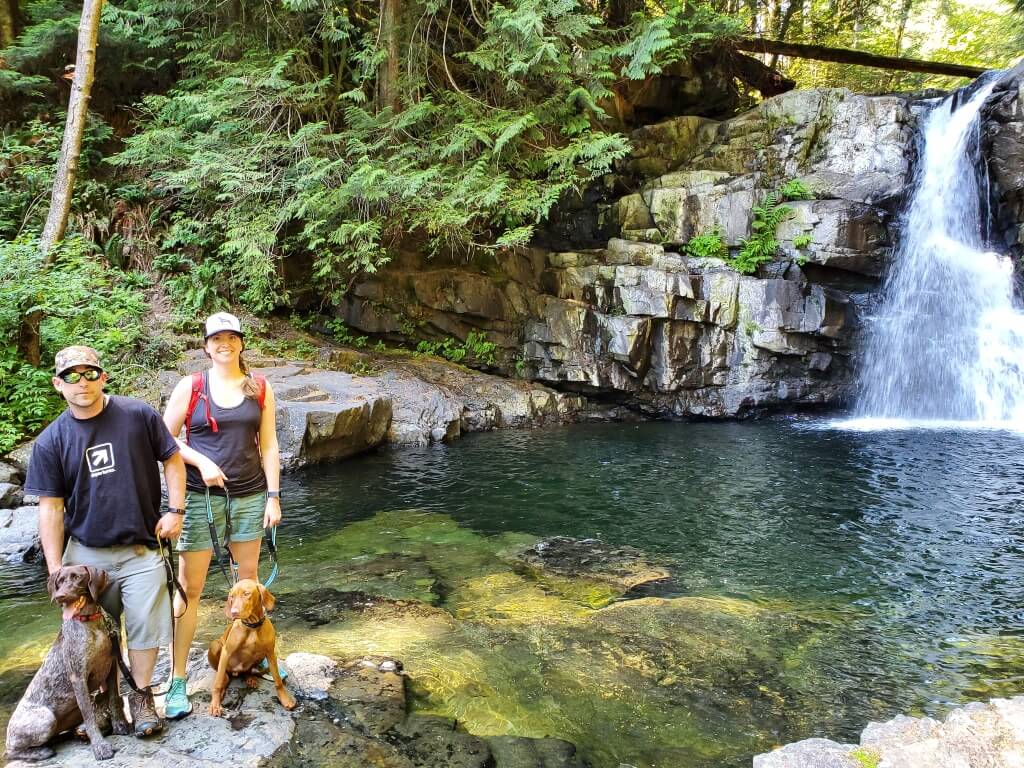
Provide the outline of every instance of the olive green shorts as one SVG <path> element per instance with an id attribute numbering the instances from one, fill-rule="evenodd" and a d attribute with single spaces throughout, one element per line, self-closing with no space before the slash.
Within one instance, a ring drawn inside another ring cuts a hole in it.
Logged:
<path id="1" fill-rule="evenodd" d="M 100 597 L 99 603 L 112 616 L 119 619 L 124 614 L 128 649 L 133 650 L 153 649 L 170 644 L 172 637 L 171 606 L 163 562 L 158 551 L 149 549 L 143 545 L 128 545 L 99 548 L 88 547 L 73 539 L 69 539 L 62 561 L 64 565 L 85 565 L 105 570 L 110 578 L 110 584 Z"/>
<path id="2" fill-rule="evenodd" d="M 241 542 L 259 540 L 264 536 L 263 521 L 266 505 L 266 496 L 264 491 L 242 497 L 226 496 L 210 494 L 211 508 L 219 545 L 223 545 L 225 538 L 226 518 L 230 516 L 230 542 Z M 176 548 L 178 552 L 213 550 L 208 519 L 205 493 L 189 490 L 186 499 L 186 510 L 180 536 Z"/>

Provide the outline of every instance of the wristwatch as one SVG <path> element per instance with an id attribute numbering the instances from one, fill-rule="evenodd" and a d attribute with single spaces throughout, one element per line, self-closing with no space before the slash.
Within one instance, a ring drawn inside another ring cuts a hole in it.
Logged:
<path id="1" fill-rule="evenodd" d="M 183 515 L 185 514 L 185 510 L 180 508 L 168 507 L 167 512 L 172 514 Z"/>
<path id="2" fill-rule="evenodd" d="M 281 495 L 280 491 L 275 491 L 267 490 L 266 493 L 267 498 L 276 498 L 280 499 Z"/>

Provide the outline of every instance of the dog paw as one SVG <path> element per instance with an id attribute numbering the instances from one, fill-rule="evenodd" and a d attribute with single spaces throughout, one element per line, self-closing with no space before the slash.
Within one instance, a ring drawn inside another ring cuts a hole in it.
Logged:
<path id="1" fill-rule="evenodd" d="M 132 728 L 125 720 L 120 723 L 115 723 L 112 728 L 112 733 L 115 735 L 122 736 L 132 734 Z"/>
<path id="2" fill-rule="evenodd" d="M 258 688 L 261 677 L 254 675 L 250 676 L 246 677 L 245 681 L 245 685 L 249 688 Z"/>
<path id="3" fill-rule="evenodd" d="M 223 714 L 223 710 L 222 706 L 218 703 L 211 702 L 208 708 L 208 714 L 213 717 L 219 717 Z"/>
<path id="4" fill-rule="evenodd" d="M 115 754 L 115 748 L 108 742 L 104 740 L 102 741 L 98 741 L 92 744 L 92 749 L 94 756 L 97 761 L 102 760 L 107 760 L 113 758 Z"/>
<path id="5" fill-rule="evenodd" d="M 278 697 L 281 704 L 286 710 L 293 710 L 296 706 L 296 699 L 286 692 L 281 692 Z"/>

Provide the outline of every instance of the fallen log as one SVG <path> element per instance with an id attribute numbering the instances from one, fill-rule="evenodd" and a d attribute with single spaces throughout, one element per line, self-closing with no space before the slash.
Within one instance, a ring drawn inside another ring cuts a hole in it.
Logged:
<path id="1" fill-rule="evenodd" d="M 786 77 L 757 59 L 734 51 L 729 59 L 734 76 L 742 82 L 760 92 L 766 99 L 794 89 L 797 85 L 796 81 Z"/>
<path id="2" fill-rule="evenodd" d="M 938 62 L 899 57 L 877 55 L 855 50 L 803 44 L 756 38 L 741 38 L 734 43 L 734 47 L 738 50 L 767 54 L 773 54 L 845 64 L 858 65 L 877 68 L 970 78 L 975 78 L 986 72 L 987 68 L 943 62 Z"/>

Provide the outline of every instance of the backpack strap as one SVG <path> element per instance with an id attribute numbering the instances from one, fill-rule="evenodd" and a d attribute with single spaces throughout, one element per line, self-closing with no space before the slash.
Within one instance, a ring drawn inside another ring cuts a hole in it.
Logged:
<path id="1" fill-rule="evenodd" d="M 261 411 L 263 411 L 265 407 L 267 384 L 266 377 L 261 374 L 254 374 L 253 377 L 259 387 L 257 401 Z"/>
<path id="2" fill-rule="evenodd" d="M 195 410 L 200 400 L 204 401 L 206 410 L 207 421 L 211 429 L 214 433 L 218 432 L 218 427 L 215 419 L 212 415 L 209 402 L 204 390 L 204 384 L 205 372 L 196 372 L 191 375 L 191 394 L 189 403 L 185 418 L 186 440 L 187 445 L 189 442 L 189 436 L 191 429 L 191 421 Z"/>

